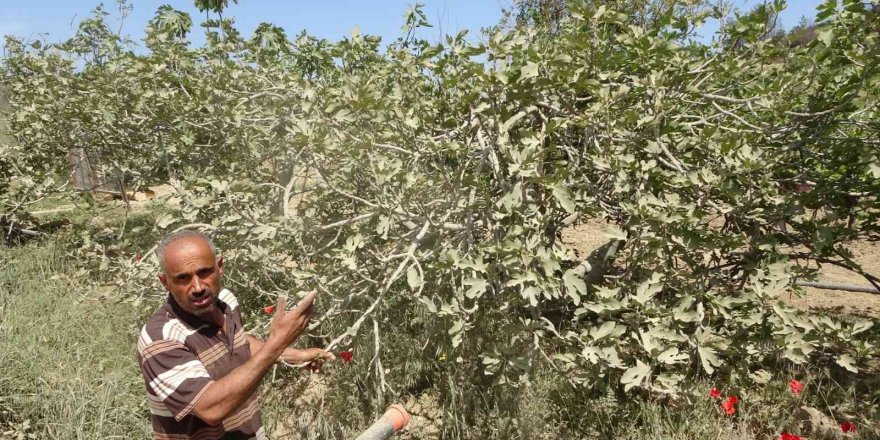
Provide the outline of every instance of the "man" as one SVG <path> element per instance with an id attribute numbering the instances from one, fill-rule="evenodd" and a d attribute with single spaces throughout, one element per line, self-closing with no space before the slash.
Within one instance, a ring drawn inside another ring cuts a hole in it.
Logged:
<path id="1" fill-rule="evenodd" d="M 267 341 L 262 341 L 244 332 L 238 303 L 230 291 L 219 287 L 223 271 L 223 259 L 216 256 L 216 249 L 209 237 L 195 231 L 181 231 L 164 238 L 156 250 L 160 266 L 159 280 L 169 293 L 167 301 L 148 320 L 141 331 L 137 346 L 139 363 L 146 385 L 154 439 L 265 439 L 255 390 L 273 363 L 282 360 L 293 363 L 312 362 L 319 364 L 334 358 L 331 353 L 315 348 L 304 350 L 288 348 L 308 325 L 315 296 L 314 291 L 307 296 L 291 311 L 286 311 L 286 297 L 279 296 Z"/>

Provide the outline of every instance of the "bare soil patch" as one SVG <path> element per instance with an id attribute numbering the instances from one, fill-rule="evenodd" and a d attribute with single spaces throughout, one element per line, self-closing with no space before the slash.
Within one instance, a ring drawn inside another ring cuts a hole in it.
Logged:
<path id="1" fill-rule="evenodd" d="M 785 299 L 787 303 L 805 310 L 832 311 L 864 315 L 874 318 L 880 318 L 880 294 L 819 289 L 806 287 L 806 294 L 802 297 L 793 296 Z M 865 272 L 875 275 L 880 275 L 880 242 L 860 241 L 846 242 L 846 247 L 853 252 L 854 261 L 860 265 Z M 820 266 L 820 273 L 819 282 L 845 284 L 866 287 L 872 287 L 870 283 L 861 276 L 846 269 L 833 265 L 825 264 Z"/>
<path id="2" fill-rule="evenodd" d="M 876 319 L 880 317 L 880 294 L 821 289 L 806 287 L 804 296 L 789 295 L 782 298 L 786 303 L 803 310 L 843 313 L 861 315 Z M 579 259 L 585 259 L 589 254 L 609 241 L 601 232 L 607 225 L 602 219 L 592 219 L 582 224 L 577 224 L 562 231 L 562 241 L 574 250 Z M 865 272 L 880 276 L 880 242 L 860 241 L 853 241 L 845 244 L 853 253 L 854 261 L 860 265 Z M 859 275 L 840 267 L 826 264 L 820 266 L 819 282 L 871 287 L 870 283 Z"/>

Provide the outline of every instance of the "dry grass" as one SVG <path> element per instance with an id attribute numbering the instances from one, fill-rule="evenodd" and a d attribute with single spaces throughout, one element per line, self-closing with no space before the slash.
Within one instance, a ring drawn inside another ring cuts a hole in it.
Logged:
<path id="1" fill-rule="evenodd" d="M 59 251 L 55 246 L 35 243 L 17 248 L 0 248 L 0 403 L 11 414 L 7 416 L 9 424 L 27 422 L 40 439 L 77 439 L 146 438 L 148 434 L 142 381 L 134 358 L 135 324 L 139 319 L 139 311 L 129 308 L 114 308 L 112 304 L 96 304 L 81 302 L 82 285 L 69 277 Z"/>

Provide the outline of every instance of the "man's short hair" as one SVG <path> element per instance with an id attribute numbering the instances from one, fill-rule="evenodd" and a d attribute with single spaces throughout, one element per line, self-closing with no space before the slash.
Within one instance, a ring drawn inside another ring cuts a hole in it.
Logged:
<path id="1" fill-rule="evenodd" d="M 164 262 L 165 263 L 164 254 L 166 247 L 179 240 L 189 238 L 199 238 L 207 242 L 215 258 L 217 254 L 217 249 L 211 238 L 207 235 L 198 231 L 184 229 L 170 234 L 163 238 L 156 249 L 156 254 L 159 264 L 160 269 L 165 272 Z"/>

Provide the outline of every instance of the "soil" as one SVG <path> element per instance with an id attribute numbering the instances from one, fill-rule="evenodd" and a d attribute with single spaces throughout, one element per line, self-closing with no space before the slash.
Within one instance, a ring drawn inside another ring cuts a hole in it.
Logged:
<path id="1" fill-rule="evenodd" d="M 806 287 L 804 296 L 793 295 L 784 295 L 782 299 L 787 303 L 802 310 L 850 314 L 863 316 L 874 319 L 880 318 L 880 294 L 821 289 Z M 609 241 L 601 232 L 607 225 L 603 220 L 593 219 L 585 223 L 572 226 L 562 231 L 562 241 L 573 249 L 579 259 L 584 259 L 593 251 Z M 867 273 L 880 276 L 880 242 L 860 241 L 846 243 L 847 248 L 853 252 L 855 262 Z M 871 287 L 870 283 L 858 274 L 836 266 L 825 264 L 820 266 L 820 275 L 817 281 L 821 282 Z"/>
<path id="2" fill-rule="evenodd" d="M 785 298 L 786 302 L 796 307 L 806 310 L 841 312 L 845 313 L 862 315 L 876 319 L 880 317 L 880 294 L 819 289 L 806 287 L 806 294 L 802 297 Z M 847 248 L 853 253 L 854 261 L 860 265 L 865 272 L 875 275 L 880 275 L 880 242 L 858 241 L 853 241 L 845 244 Z M 821 275 L 817 281 L 821 282 L 852 285 L 872 288 L 870 283 L 862 276 L 840 267 L 827 264 L 819 266 Z"/>

